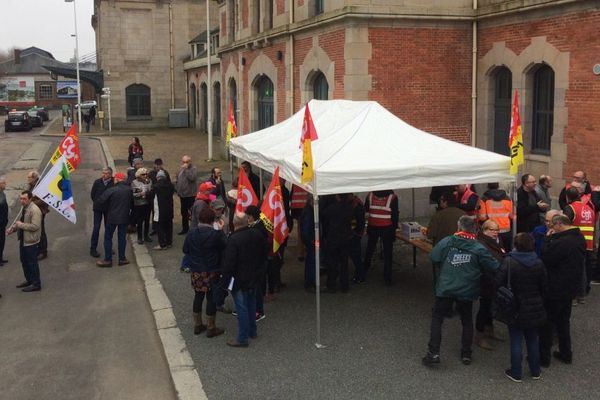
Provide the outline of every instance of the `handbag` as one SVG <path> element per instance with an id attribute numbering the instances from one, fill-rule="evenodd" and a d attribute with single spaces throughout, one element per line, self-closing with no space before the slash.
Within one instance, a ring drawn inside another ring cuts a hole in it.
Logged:
<path id="1" fill-rule="evenodd" d="M 510 324 L 514 322 L 518 316 L 519 308 L 519 303 L 517 298 L 514 294 L 511 287 L 511 260 L 509 256 L 508 261 L 508 267 L 507 280 L 506 284 L 497 289 L 495 299 L 495 319 L 505 323 Z"/>

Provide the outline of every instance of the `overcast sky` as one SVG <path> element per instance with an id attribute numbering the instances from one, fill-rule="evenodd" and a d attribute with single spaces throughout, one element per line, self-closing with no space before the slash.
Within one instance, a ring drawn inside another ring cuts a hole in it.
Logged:
<path id="1" fill-rule="evenodd" d="M 74 56 L 75 38 L 70 36 L 75 31 L 74 26 L 73 3 L 67 3 L 63 0 L 0 0 L 0 49 L 4 51 L 12 47 L 23 48 L 34 46 L 50 52 L 58 61 L 67 61 Z M 91 24 L 94 0 L 76 0 L 77 28 L 79 39 L 79 57 L 95 52 L 95 34 Z"/>

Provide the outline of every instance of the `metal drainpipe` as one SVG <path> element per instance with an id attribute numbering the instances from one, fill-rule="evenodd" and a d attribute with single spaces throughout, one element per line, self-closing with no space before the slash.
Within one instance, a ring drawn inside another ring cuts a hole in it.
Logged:
<path id="1" fill-rule="evenodd" d="M 477 122 L 476 118 L 477 114 L 477 24 L 476 13 L 478 5 L 477 4 L 477 0 L 473 0 L 474 19 L 472 25 L 472 94 L 472 103 L 471 144 L 474 148 L 477 143 L 476 137 L 477 133 Z"/>
<path id="2" fill-rule="evenodd" d="M 289 37 L 289 46 L 290 52 L 289 59 L 289 63 L 290 89 L 289 87 L 290 94 L 289 98 L 290 104 L 290 116 L 294 115 L 295 108 L 294 99 L 295 101 L 294 90 L 294 36 L 293 32 L 290 32 Z M 292 25 L 295 19 L 294 0 L 289 0 L 289 24 Z"/>
<path id="3" fill-rule="evenodd" d="M 207 161 L 212 161 L 213 157 L 212 117 L 212 92 L 211 69 L 211 53 L 210 30 L 210 0 L 206 0 L 206 30 L 207 28 L 206 38 L 207 69 L 207 121 L 208 145 L 208 157 Z"/>
<path id="4" fill-rule="evenodd" d="M 170 82 L 171 104 L 171 108 L 175 108 L 175 104 L 174 81 L 174 58 L 173 39 L 172 6 L 172 2 L 169 2 L 169 37 L 170 59 Z"/>

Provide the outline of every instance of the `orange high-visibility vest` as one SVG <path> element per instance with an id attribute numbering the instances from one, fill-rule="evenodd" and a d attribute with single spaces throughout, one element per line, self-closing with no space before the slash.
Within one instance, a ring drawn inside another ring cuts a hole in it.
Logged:
<path id="1" fill-rule="evenodd" d="M 373 227 L 387 227 L 392 225 L 392 216 L 391 203 L 396 194 L 390 194 L 384 197 L 378 197 L 371 193 L 368 195 L 369 203 L 369 207 L 368 211 L 369 215 L 368 220 L 368 226 Z"/>
<path id="2" fill-rule="evenodd" d="M 488 219 L 495 221 L 498 224 L 500 233 L 511 232 L 511 222 L 512 218 L 513 202 L 508 199 L 503 199 L 499 201 L 491 199 L 487 199 L 484 201 L 480 201 L 481 208 L 479 213 L 480 221 L 484 221 Z M 481 216 L 486 216 L 482 220 Z M 482 213 L 481 209 L 485 210 Z"/>
<path id="3" fill-rule="evenodd" d="M 580 230 L 586 241 L 586 249 L 593 252 L 594 246 L 595 211 L 588 204 L 581 201 L 576 201 L 569 204 L 569 206 L 573 209 L 575 216 L 573 221 L 573 225 L 579 227 Z"/>
<path id="4" fill-rule="evenodd" d="M 303 209 L 306 205 L 308 197 L 308 192 L 301 187 L 293 185 L 292 189 L 290 205 L 290 209 Z"/>
<path id="5" fill-rule="evenodd" d="M 462 195 L 460 199 L 460 203 L 461 205 L 465 205 L 467 204 L 470 197 L 474 194 L 476 195 L 476 193 L 472 191 L 468 186 L 465 191 Z M 466 214 L 470 216 L 476 216 L 478 213 L 478 206 L 476 206 L 476 209 L 471 211 L 465 211 Z M 458 192 L 456 192 L 456 196 L 458 196 Z"/>

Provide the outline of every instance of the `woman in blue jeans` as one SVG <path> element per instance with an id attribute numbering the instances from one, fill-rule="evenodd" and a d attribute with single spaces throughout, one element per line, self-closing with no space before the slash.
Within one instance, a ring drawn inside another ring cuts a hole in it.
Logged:
<path id="1" fill-rule="evenodd" d="M 522 343 L 525 338 L 528 357 L 527 358 L 532 379 L 540 379 L 541 375 L 539 345 L 539 327 L 543 325 L 546 319 L 546 313 L 543 303 L 543 296 L 546 290 L 547 281 L 544 265 L 535 252 L 534 239 L 529 233 L 519 233 L 514 239 L 514 249 L 505 259 L 495 278 L 496 287 L 505 286 L 507 283 L 509 267 L 511 288 L 519 304 L 517 315 L 508 322 L 508 326 L 510 337 L 511 361 L 511 368 L 505 370 L 505 376 L 515 382 L 521 382 L 523 377 L 522 358 Z"/>

